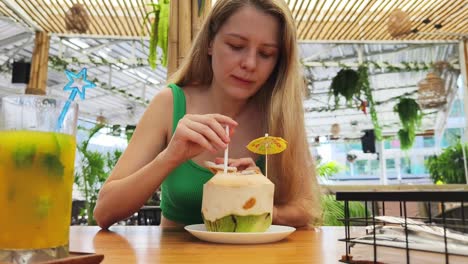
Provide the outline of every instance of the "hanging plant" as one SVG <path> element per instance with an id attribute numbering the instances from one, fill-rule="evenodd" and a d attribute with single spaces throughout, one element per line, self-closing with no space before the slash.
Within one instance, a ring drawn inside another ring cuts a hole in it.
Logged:
<path id="1" fill-rule="evenodd" d="M 354 97 L 359 98 L 361 90 L 359 84 L 358 86 L 359 80 L 359 76 L 358 72 L 352 69 L 346 68 L 340 70 L 337 74 L 332 80 L 330 92 L 330 95 L 333 94 L 335 103 L 335 108 L 339 107 L 339 101 L 340 95 L 344 97 L 348 105 L 351 106 Z"/>
<path id="2" fill-rule="evenodd" d="M 151 21 L 151 30 L 150 34 L 148 62 L 153 69 L 157 68 L 156 67 L 157 55 L 157 45 L 162 49 L 161 63 L 163 66 L 167 66 L 167 59 L 168 39 L 169 21 L 170 5 L 169 0 L 161 0 L 157 3 L 153 3 L 149 4 L 153 8 L 145 16 L 142 27 L 144 27 L 147 21 Z"/>
<path id="3" fill-rule="evenodd" d="M 415 100 L 411 98 L 401 98 L 398 104 L 394 106 L 394 110 L 398 115 L 402 125 L 402 129 L 398 132 L 398 136 L 400 140 L 401 149 L 406 150 L 412 147 L 414 142 L 416 129 L 420 126 L 423 115 L 421 108 Z"/>
<path id="4" fill-rule="evenodd" d="M 376 103 L 374 102 L 372 92 L 370 86 L 368 74 L 368 68 L 367 64 L 363 64 L 358 67 L 357 71 L 352 69 L 346 68 L 341 69 L 338 73 L 332 80 L 330 91 L 330 97 L 332 93 L 335 101 L 335 110 L 339 105 L 339 97 L 342 96 L 346 99 L 347 105 L 351 107 L 356 107 L 362 110 L 366 115 L 366 107 L 369 106 L 371 119 L 373 124 L 376 138 L 378 140 L 382 140 L 382 129 L 378 121 L 378 117 L 376 109 Z M 361 100 L 361 93 L 363 93 L 367 101 Z M 359 102 L 359 105 L 353 105 L 353 102 Z"/>
<path id="5" fill-rule="evenodd" d="M 376 139 L 380 141 L 382 138 L 382 129 L 380 125 L 379 124 L 378 119 L 377 112 L 375 108 L 376 104 L 375 104 L 370 86 L 369 82 L 368 71 L 368 67 L 363 65 L 362 65 L 358 67 L 359 81 L 359 87 L 361 88 L 359 89 L 363 91 L 367 101 L 367 106 L 369 106 L 370 110 L 371 119 L 374 127 L 374 132 Z"/>
<path id="6" fill-rule="evenodd" d="M 205 0 L 198 0 L 198 15 L 199 17 L 202 13 L 204 9 L 205 5 Z"/>
<path id="7" fill-rule="evenodd" d="M 398 137 L 400 141 L 400 147 L 402 150 L 406 150 L 411 148 L 414 143 L 415 135 L 414 131 L 412 130 L 400 129 L 398 132 Z"/>

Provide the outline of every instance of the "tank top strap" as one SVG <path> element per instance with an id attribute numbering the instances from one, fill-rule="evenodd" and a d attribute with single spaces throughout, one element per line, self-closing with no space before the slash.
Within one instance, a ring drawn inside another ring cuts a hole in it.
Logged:
<path id="1" fill-rule="evenodd" d="M 172 83 L 167 86 L 172 89 L 173 97 L 173 132 L 174 132 L 180 119 L 184 118 L 183 117 L 186 113 L 186 101 L 184 93 L 181 87 L 180 87 L 176 84 Z"/>

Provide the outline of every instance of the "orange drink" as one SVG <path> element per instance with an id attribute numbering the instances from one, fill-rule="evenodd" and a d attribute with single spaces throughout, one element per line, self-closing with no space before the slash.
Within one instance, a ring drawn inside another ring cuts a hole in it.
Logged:
<path id="1" fill-rule="evenodd" d="M 71 220 L 72 190 L 74 179 L 74 167 L 76 147 L 76 141 L 75 137 L 78 108 L 75 103 L 39 96 L 20 95 L 0 97 L 0 210 L 2 211 L 0 219 L 0 263 L 28 263 L 40 261 L 45 261 L 68 256 L 69 229 Z M 63 120 L 59 121 L 59 116 L 65 104 L 69 108 Z"/>
<path id="2" fill-rule="evenodd" d="M 70 135 L 51 132 L 25 131 L 0 131 L 0 208 L 8 213 L 6 217 L 0 217 L 0 225 L 3 230 L 0 234 L 0 248 L 12 248 L 37 249 L 67 245 L 71 213 L 71 205 L 75 152 L 76 147 L 75 138 Z"/>

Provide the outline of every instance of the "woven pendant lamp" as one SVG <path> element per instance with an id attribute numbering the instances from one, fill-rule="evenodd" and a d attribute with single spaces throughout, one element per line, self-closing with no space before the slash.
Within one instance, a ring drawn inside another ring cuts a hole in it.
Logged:
<path id="1" fill-rule="evenodd" d="M 396 9 L 391 12 L 387 21 L 387 30 L 390 35 L 394 38 L 398 38 L 408 34 L 411 33 L 411 22 L 408 14 L 400 9 Z"/>
<path id="2" fill-rule="evenodd" d="M 341 129 L 339 124 L 338 123 L 334 123 L 333 125 L 332 123 L 331 130 L 331 138 L 334 139 L 338 139 L 340 136 L 340 131 Z"/>
<path id="3" fill-rule="evenodd" d="M 89 28 L 90 20 L 88 13 L 85 8 L 85 6 L 79 3 L 76 3 L 66 12 L 65 17 L 65 24 L 66 30 L 67 30 L 74 33 L 78 33 L 82 34 L 87 32 Z"/>
<path id="4" fill-rule="evenodd" d="M 446 104 L 446 96 L 443 79 L 439 77 L 435 72 L 429 72 L 425 79 L 421 80 L 418 84 L 418 96 L 417 100 L 420 107 L 424 109 L 433 108 L 437 108 L 441 106 Z"/>

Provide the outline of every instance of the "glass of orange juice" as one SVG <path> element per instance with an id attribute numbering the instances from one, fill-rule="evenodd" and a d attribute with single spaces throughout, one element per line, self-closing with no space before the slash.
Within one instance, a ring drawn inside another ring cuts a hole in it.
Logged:
<path id="1" fill-rule="evenodd" d="M 72 185 L 73 185 L 78 105 L 73 102 L 40 96 L 24 95 L 16 95 L 0 97 L 0 250 L 0 263 L 29 263 L 65 257 L 68 255 L 68 245 L 71 214 Z M 64 115 L 63 122 L 59 122 L 59 117 L 66 104 L 68 109 Z"/>

